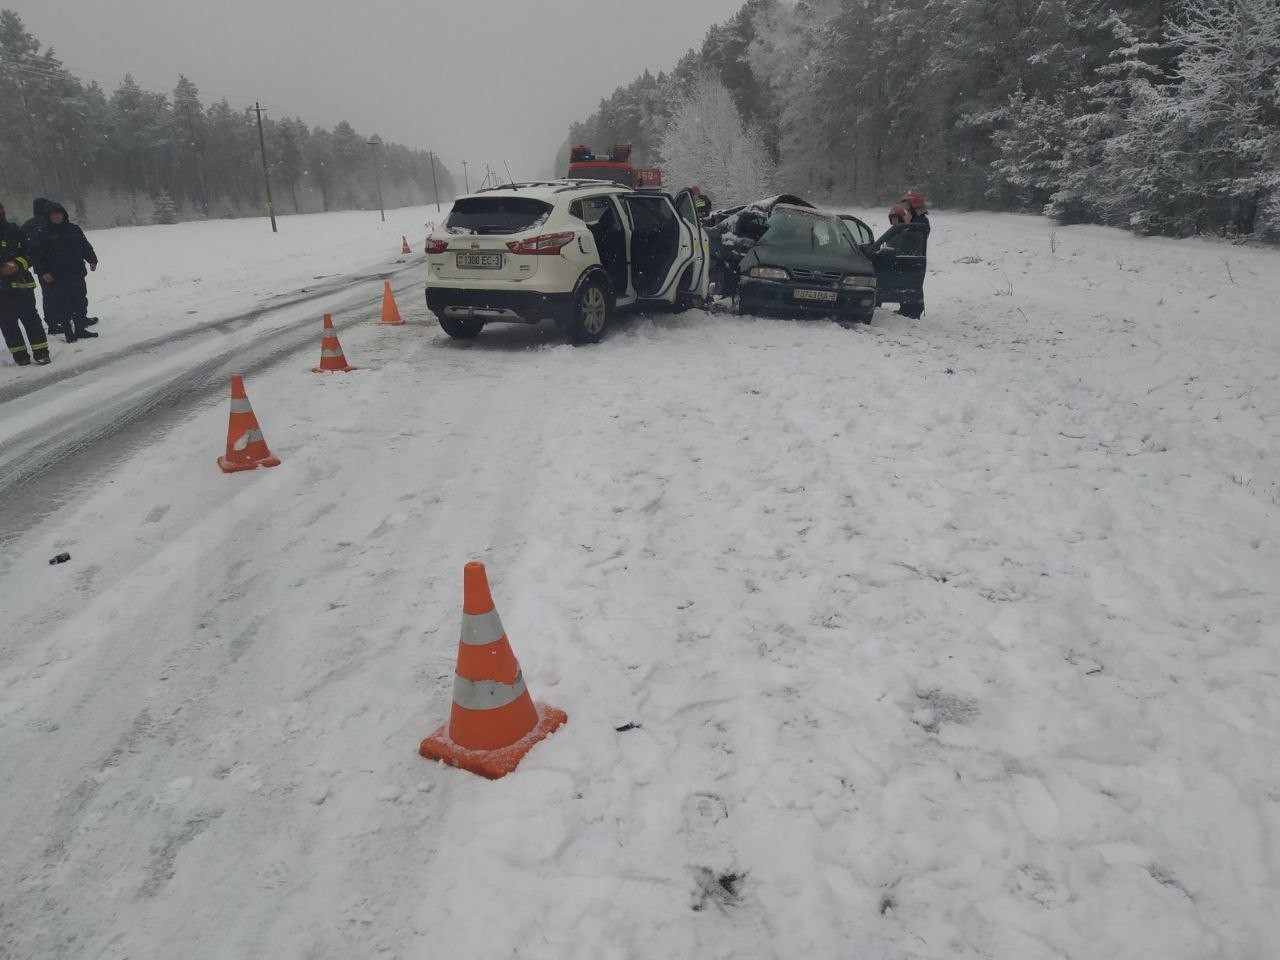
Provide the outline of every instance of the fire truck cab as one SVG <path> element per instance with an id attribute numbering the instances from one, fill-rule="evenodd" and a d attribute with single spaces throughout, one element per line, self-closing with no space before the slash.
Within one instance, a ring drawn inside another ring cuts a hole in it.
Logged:
<path id="1" fill-rule="evenodd" d="M 632 144 L 617 144 L 604 156 L 594 154 L 589 146 L 577 145 L 571 147 L 567 177 L 573 179 L 602 180 L 637 189 L 662 187 L 662 173 L 659 167 L 636 167 L 630 163 Z"/>

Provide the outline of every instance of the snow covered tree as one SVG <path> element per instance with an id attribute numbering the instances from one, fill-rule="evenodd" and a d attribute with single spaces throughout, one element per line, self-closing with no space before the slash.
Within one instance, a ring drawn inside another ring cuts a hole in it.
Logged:
<path id="1" fill-rule="evenodd" d="M 1194 152 L 1195 162 L 1187 172 L 1194 175 L 1187 185 L 1205 199 L 1203 229 L 1220 229 L 1239 234 L 1252 234 L 1259 210 L 1270 202 L 1280 184 L 1280 4 L 1273 0 L 1187 0 L 1183 22 L 1170 25 L 1170 39 L 1183 48 L 1175 75 L 1182 81 L 1173 88 L 1167 110 L 1170 136 L 1165 138 L 1165 149 L 1175 153 Z"/>
<path id="2" fill-rule="evenodd" d="M 1112 32 L 1114 46 L 1106 63 L 1095 70 L 1095 82 L 1083 88 L 1081 101 L 1074 111 L 1066 110 L 1062 155 L 1058 166 L 1058 184 L 1044 211 L 1064 223 L 1097 222 L 1130 226 L 1134 207 L 1133 180 L 1150 172 L 1150 164 L 1141 158 L 1147 145 L 1134 134 L 1140 126 L 1147 134 L 1152 118 L 1139 119 L 1132 114 L 1158 102 L 1159 88 L 1170 82 L 1159 63 L 1169 49 L 1163 40 L 1145 39 L 1118 14 L 1112 14 L 1103 24 Z M 1124 153 L 1130 154 L 1127 162 L 1117 162 Z M 1157 36 L 1162 28 L 1158 25 L 1150 34 Z"/>
<path id="3" fill-rule="evenodd" d="M 760 131 L 745 126 L 728 88 L 711 72 L 703 72 L 694 78 L 675 109 L 671 123 L 660 142 L 665 181 L 676 189 L 696 184 L 708 192 L 717 206 L 729 206 L 767 195 L 772 187 L 774 167 Z"/>
<path id="4" fill-rule="evenodd" d="M 178 210 L 174 200 L 168 193 L 162 190 L 156 198 L 154 202 L 152 222 L 156 224 L 175 224 L 179 222 Z"/>
<path id="5" fill-rule="evenodd" d="M 1068 149 L 1067 119 L 1061 100 L 1047 101 L 1038 97 L 1028 97 L 1020 88 L 1010 99 L 1003 113 L 1003 126 L 992 137 L 1000 155 L 992 164 L 992 168 L 1012 189 L 1019 207 L 1039 212 L 1059 192 L 1063 179 L 1064 155 Z"/>
<path id="6" fill-rule="evenodd" d="M 305 124 L 287 118 L 274 125 L 275 149 L 272 151 L 276 161 L 273 167 L 273 176 L 289 192 L 295 214 L 299 211 L 297 192 L 297 185 L 304 172 L 304 160 L 302 150 L 302 141 L 307 133 Z"/>
<path id="7" fill-rule="evenodd" d="M 208 201 L 205 175 L 207 140 L 207 126 L 197 85 L 181 74 L 173 94 L 172 117 L 178 183 L 180 187 L 180 195 L 196 205 L 207 215 Z"/>

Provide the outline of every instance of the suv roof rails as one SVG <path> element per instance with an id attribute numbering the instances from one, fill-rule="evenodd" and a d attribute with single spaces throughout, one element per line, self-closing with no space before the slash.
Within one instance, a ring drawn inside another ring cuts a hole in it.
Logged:
<path id="1" fill-rule="evenodd" d="M 514 190 L 526 188 L 547 187 L 559 188 L 555 192 L 563 192 L 582 189 L 596 189 L 608 187 L 630 190 L 625 184 L 604 180 L 561 178 L 563 179 L 514 182 L 476 190 L 476 194 L 506 190 Z"/>

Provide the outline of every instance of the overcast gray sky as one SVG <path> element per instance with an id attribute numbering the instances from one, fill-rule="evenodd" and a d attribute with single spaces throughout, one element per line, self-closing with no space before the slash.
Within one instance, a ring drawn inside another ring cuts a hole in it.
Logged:
<path id="1" fill-rule="evenodd" d="M 313 124 L 330 125 L 347 118 L 360 132 L 440 152 L 453 169 L 464 159 L 481 164 L 509 162 L 516 178 L 543 175 L 570 122 L 589 113 L 601 97 L 645 70 L 669 70 L 686 49 L 700 44 L 708 26 L 736 12 L 742 0 L 320 0 L 2 0 L 0 7 L 17 11 L 31 31 L 84 80 L 97 79 L 109 92 L 127 71 L 145 88 L 170 92 L 180 71 L 197 83 L 206 102 L 225 96 L 238 106 L 259 97 L 271 116 L 298 115 Z"/>

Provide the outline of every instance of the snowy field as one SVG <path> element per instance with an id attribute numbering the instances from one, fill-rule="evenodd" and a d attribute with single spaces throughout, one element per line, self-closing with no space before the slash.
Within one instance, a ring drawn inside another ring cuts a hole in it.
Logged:
<path id="1" fill-rule="evenodd" d="M 470 344 L 452 343 L 425 316 L 420 293 L 401 298 L 402 329 L 339 312 L 352 375 L 313 376 L 318 345 L 248 377 L 248 393 L 280 468 L 226 477 L 213 465 L 226 437 L 227 400 L 212 396 L 83 479 L 54 515 L 5 541 L 0 566 L 0 958 L 163 958 L 854 958 L 861 960 L 1271 960 L 1280 931 L 1280 365 L 1280 252 L 1053 225 L 1035 217 L 941 214 L 935 215 L 925 318 L 912 322 L 882 310 L 868 328 L 692 313 L 625 320 L 602 345 L 574 349 L 548 329 L 494 328 Z M 569 722 L 497 783 L 420 760 L 417 743 L 448 716 L 465 561 L 486 561 L 499 610 L 534 696 L 567 710 Z M 401 226 L 387 255 L 355 241 L 339 216 L 315 219 L 315 240 L 267 271 L 241 262 L 273 239 L 254 236 L 225 253 L 237 311 L 314 274 L 394 269 Z M 224 260 L 217 225 L 149 230 L 100 245 L 107 277 L 194 276 L 148 239 L 186 230 L 210 267 Z M 111 315 L 137 335 L 153 335 L 155 294 L 119 281 Z"/>

